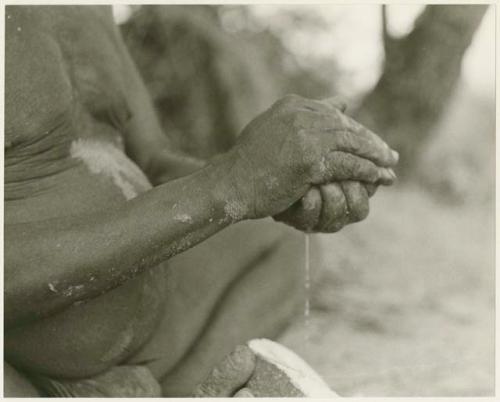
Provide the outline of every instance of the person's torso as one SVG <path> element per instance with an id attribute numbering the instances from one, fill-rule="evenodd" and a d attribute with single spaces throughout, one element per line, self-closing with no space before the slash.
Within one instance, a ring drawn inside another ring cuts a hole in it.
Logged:
<path id="1" fill-rule="evenodd" d="M 82 215 L 109 208 L 113 209 L 151 188 L 148 179 L 124 151 L 122 129 L 130 115 L 124 93 L 129 72 L 124 69 L 118 44 L 119 37 L 113 25 L 110 9 L 102 7 L 79 6 L 31 7 L 6 7 L 6 92 L 5 149 L 5 225 L 75 215 Z M 5 355 L 8 361 L 38 373 L 62 377 L 89 376 L 121 361 L 140 347 L 152 333 L 162 309 L 165 268 L 161 266 L 143 273 L 123 285 L 96 298 L 75 304 L 60 313 L 27 325 L 8 330 L 5 334 Z"/>

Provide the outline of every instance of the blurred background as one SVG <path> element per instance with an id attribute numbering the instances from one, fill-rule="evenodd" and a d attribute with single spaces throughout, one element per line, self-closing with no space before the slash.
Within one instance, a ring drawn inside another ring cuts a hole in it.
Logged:
<path id="1" fill-rule="evenodd" d="M 324 251 L 312 257 L 314 269 L 322 271 L 311 292 L 311 316 L 307 323 L 300 313 L 280 340 L 306 359 L 342 396 L 449 396 L 494 395 L 494 278 L 495 82 L 495 6 L 477 5 L 387 5 L 338 5 L 115 6 L 115 18 L 153 98 L 165 130 L 179 150 L 205 159 L 229 148 L 244 125 L 284 94 L 295 93 L 312 99 L 341 95 L 348 101 L 348 113 L 369 127 L 401 153 L 397 186 L 379 191 L 372 201 L 369 219 L 332 235 L 313 235 Z"/>

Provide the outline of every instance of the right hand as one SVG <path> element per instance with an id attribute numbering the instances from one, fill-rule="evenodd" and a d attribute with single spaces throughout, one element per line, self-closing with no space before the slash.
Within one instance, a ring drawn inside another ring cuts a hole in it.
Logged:
<path id="1" fill-rule="evenodd" d="M 288 95 L 278 101 L 269 109 L 257 117 L 244 129 L 235 146 L 224 157 L 230 168 L 232 183 L 241 202 L 245 203 L 247 213 L 245 218 L 250 219 L 276 215 L 284 211 L 306 194 L 311 187 L 341 181 L 355 181 L 371 184 L 392 184 L 395 176 L 390 168 L 397 163 L 397 153 L 389 148 L 378 136 L 341 112 L 337 105 L 324 101 L 311 100 L 294 95 Z"/>

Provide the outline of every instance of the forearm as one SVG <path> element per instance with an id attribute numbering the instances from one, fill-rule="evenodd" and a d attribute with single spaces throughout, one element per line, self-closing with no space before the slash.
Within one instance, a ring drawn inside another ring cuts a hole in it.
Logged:
<path id="1" fill-rule="evenodd" d="M 188 175 L 202 168 L 206 165 L 206 161 L 183 154 L 175 152 L 166 149 L 157 153 L 151 162 L 149 171 L 147 173 L 149 179 L 154 186 L 162 184 Z"/>
<path id="2" fill-rule="evenodd" d="M 5 325 L 17 324 L 40 316 L 49 315 L 78 301 L 94 297 L 121 284 L 141 272 L 191 247 L 232 223 L 242 219 L 235 194 L 231 196 L 231 185 L 226 175 L 227 168 L 211 165 L 193 174 L 157 187 L 124 204 L 120 209 L 99 212 L 91 215 L 48 220 L 39 222 L 5 226 Z"/>

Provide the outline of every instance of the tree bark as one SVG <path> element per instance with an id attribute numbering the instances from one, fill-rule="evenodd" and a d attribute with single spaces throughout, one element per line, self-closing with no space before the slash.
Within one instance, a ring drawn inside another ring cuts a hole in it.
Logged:
<path id="1" fill-rule="evenodd" d="M 383 72 L 373 91 L 366 96 L 356 114 L 359 120 L 379 134 L 393 147 L 400 152 L 400 165 L 398 173 L 403 177 L 408 176 L 416 160 L 416 155 L 428 136 L 431 129 L 437 121 L 452 94 L 460 75 L 462 59 L 487 9 L 487 5 L 429 5 L 416 21 L 413 31 L 403 38 L 397 39 L 390 36 L 384 27 L 383 31 L 384 45 L 386 56 Z"/>

